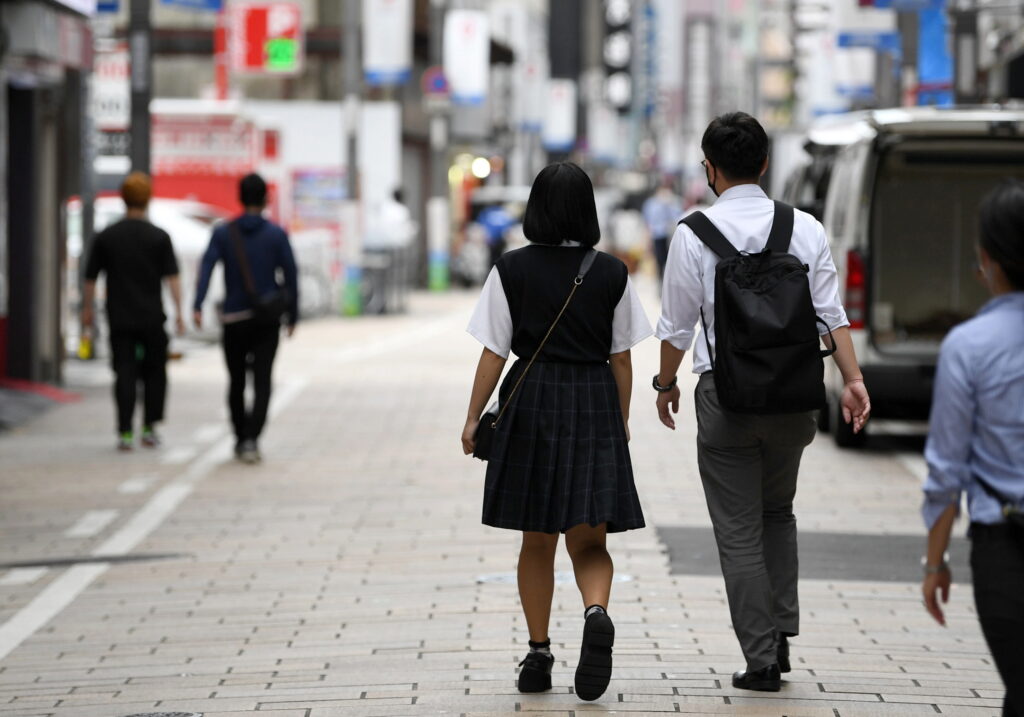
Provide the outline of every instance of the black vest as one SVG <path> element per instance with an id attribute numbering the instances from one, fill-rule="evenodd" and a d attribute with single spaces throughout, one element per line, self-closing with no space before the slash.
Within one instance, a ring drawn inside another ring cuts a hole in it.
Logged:
<path id="1" fill-rule="evenodd" d="M 496 264 L 510 311 L 513 325 L 512 350 L 518 357 L 529 359 L 547 332 L 569 294 L 587 247 L 562 247 L 533 244 L 504 254 Z M 612 325 L 615 309 L 625 290 L 628 274 L 626 266 L 619 260 L 605 253 L 598 253 L 596 260 L 540 355 L 537 361 L 572 363 L 599 363 L 608 361 L 613 338 Z"/>

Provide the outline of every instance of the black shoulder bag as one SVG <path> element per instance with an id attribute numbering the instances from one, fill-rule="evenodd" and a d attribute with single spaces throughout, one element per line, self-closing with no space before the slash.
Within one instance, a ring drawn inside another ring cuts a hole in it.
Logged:
<path id="1" fill-rule="evenodd" d="M 595 261 L 598 252 L 592 248 L 586 254 L 574 279 L 572 288 L 564 304 L 559 312 L 528 363 L 519 376 L 504 404 L 499 408 L 499 402 L 493 403 L 481 418 L 475 434 L 473 456 L 481 460 L 488 461 L 491 456 L 494 435 L 499 421 L 504 416 L 513 396 L 522 382 L 524 377 L 539 355 L 551 334 L 566 310 L 587 273 Z"/>
<path id="2" fill-rule="evenodd" d="M 260 325 L 280 325 L 283 315 L 288 311 L 289 299 L 287 291 L 279 286 L 274 292 L 261 297 L 257 291 L 240 232 L 236 222 L 232 222 L 229 226 L 229 231 L 235 251 L 246 292 L 252 304 L 253 320 Z"/>

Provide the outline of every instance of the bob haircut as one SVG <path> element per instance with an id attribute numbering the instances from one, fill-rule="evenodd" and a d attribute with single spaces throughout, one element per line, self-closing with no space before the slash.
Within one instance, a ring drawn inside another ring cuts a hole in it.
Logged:
<path id="1" fill-rule="evenodd" d="M 595 203 L 593 186 L 589 177 L 579 166 L 571 162 L 558 162 L 545 167 L 537 176 L 532 186 L 523 220 L 524 235 L 530 242 L 556 246 L 567 240 L 580 242 L 584 246 L 593 247 L 601 238 Z"/>
<path id="2" fill-rule="evenodd" d="M 980 229 L 979 244 L 986 252 L 1003 270 L 1012 286 L 1017 290 L 1024 290 L 1024 182 L 1012 178 L 1002 182 L 986 196 L 980 208 Z"/>

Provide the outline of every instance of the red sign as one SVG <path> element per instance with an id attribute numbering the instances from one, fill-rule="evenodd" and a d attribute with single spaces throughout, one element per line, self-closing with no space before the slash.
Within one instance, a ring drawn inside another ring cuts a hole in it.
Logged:
<path id="1" fill-rule="evenodd" d="M 227 27 L 229 55 L 231 70 L 236 73 L 294 75 L 302 71 L 304 48 L 304 38 L 300 5 L 292 2 L 275 2 L 271 3 L 232 3 L 227 7 L 228 18 Z"/>

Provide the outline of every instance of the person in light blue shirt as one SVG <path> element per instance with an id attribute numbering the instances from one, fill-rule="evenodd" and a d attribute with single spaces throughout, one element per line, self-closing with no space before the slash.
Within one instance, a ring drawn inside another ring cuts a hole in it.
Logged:
<path id="1" fill-rule="evenodd" d="M 946 624 L 940 602 L 947 602 L 952 578 L 945 556 L 954 520 L 959 512 L 962 493 L 966 493 L 970 517 L 971 561 L 977 611 L 985 638 L 1007 690 L 1003 710 L 1004 717 L 1024 716 L 1024 586 L 1024 498 L 1024 182 L 1010 180 L 998 186 L 983 202 L 980 215 L 980 240 L 977 248 L 979 272 L 993 298 L 970 320 L 953 329 L 942 344 L 936 377 L 930 431 L 925 454 L 929 468 L 922 511 L 929 533 L 922 588 L 926 609 L 941 624 Z"/>
<path id="2" fill-rule="evenodd" d="M 669 243 L 679 221 L 684 213 L 680 198 L 674 193 L 671 178 L 665 177 L 655 193 L 645 201 L 642 207 L 642 213 L 652 241 L 653 249 L 659 272 L 659 278 L 663 279 L 667 260 Z"/>

